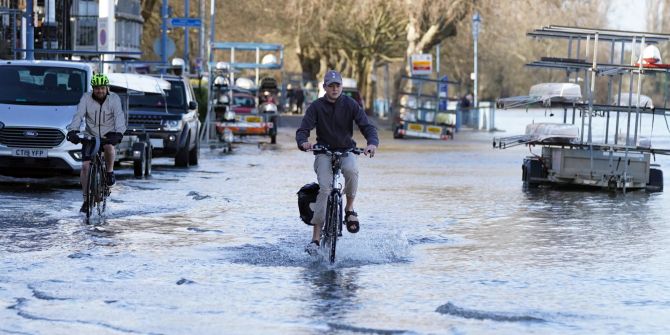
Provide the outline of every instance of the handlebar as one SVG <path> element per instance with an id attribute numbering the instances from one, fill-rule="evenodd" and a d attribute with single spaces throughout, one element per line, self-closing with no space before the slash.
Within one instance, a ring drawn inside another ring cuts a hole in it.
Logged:
<path id="1" fill-rule="evenodd" d="M 80 143 L 92 143 L 97 145 L 98 146 L 102 145 L 111 144 L 111 141 L 106 138 L 107 137 L 102 136 L 98 137 L 94 136 L 85 136 L 82 132 L 78 132 L 76 133 L 80 139 Z"/>
<path id="2" fill-rule="evenodd" d="M 327 147 L 322 145 L 315 145 L 310 149 L 307 151 L 312 151 L 318 153 L 322 153 L 326 154 L 331 155 L 335 153 L 343 154 L 346 153 L 353 153 L 357 155 L 359 155 L 365 152 L 365 148 L 352 148 L 340 150 L 336 150 L 332 151 Z"/>

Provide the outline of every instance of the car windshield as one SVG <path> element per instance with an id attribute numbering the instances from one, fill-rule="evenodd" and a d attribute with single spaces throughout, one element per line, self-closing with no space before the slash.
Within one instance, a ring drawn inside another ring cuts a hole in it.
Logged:
<path id="1" fill-rule="evenodd" d="M 243 107 L 255 107 L 255 103 L 254 98 L 245 96 L 234 96 L 233 99 L 233 104 L 236 105 Z"/>
<path id="2" fill-rule="evenodd" d="M 165 91 L 165 98 L 161 95 L 157 94 L 131 95 L 129 102 L 130 107 L 139 107 L 162 108 L 167 104 L 167 108 L 176 108 L 183 112 L 185 112 L 187 106 L 186 101 L 184 83 L 180 81 L 170 81 L 170 89 Z"/>
<path id="3" fill-rule="evenodd" d="M 143 93 L 145 94 L 131 94 L 129 97 L 129 108 L 137 107 L 154 108 L 159 108 L 164 109 L 166 104 L 165 97 L 161 94 Z"/>
<path id="4" fill-rule="evenodd" d="M 13 65 L 0 65 L 0 103 L 9 104 L 36 105 L 77 105 L 84 92 L 86 76 L 86 72 L 80 69 L 57 67 L 27 65 L 23 66 Z"/>

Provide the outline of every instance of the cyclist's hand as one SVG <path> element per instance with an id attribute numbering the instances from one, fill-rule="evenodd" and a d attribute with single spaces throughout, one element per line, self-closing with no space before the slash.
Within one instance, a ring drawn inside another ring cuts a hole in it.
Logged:
<path id="1" fill-rule="evenodd" d="M 301 146 L 301 148 L 305 151 L 309 150 L 313 148 L 313 144 L 309 142 L 304 142 Z"/>
<path id="2" fill-rule="evenodd" d="M 374 157 L 377 147 L 377 146 L 371 144 L 367 146 L 364 152 L 365 155 L 369 155 L 370 158 Z"/>
<path id="3" fill-rule="evenodd" d="M 82 141 L 81 140 L 78 135 L 76 130 L 72 130 L 68 132 L 66 136 L 67 141 L 68 141 L 74 144 L 78 144 Z"/>
<path id="4" fill-rule="evenodd" d="M 107 132 L 109 133 L 105 134 L 105 138 L 111 143 L 109 144 L 115 145 L 121 142 L 122 138 L 123 138 L 123 134 L 118 132 Z"/>

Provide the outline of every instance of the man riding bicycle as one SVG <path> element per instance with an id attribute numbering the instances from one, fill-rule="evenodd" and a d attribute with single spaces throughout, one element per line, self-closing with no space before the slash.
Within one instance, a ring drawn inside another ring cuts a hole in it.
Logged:
<path id="1" fill-rule="evenodd" d="M 342 94 L 342 78 L 339 72 L 330 69 L 325 76 L 323 86 L 326 92 L 324 96 L 310 104 L 296 133 L 296 141 L 299 149 L 304 151 L 311 150 L 315 145 L 325 146 L 334 151 L 355 148 L 357 143 L 353 140 L 353 123 L 355 122 L 367 141 L 367 146 L 364 153 L 373 157 L 379 144 L 378 134 L 375 126 L 370 123 L 364 111 L 354 99 Z M 306 248 L 306 252 L 312 253 L 318 248 L 320 235 L 325 216 L 327 200 L 331 190 L 332 169 L 330 157 L 323 153 L 315 154 L 314 168 L 320 186 L 311 223 L 314 225 L 312 239 Z M 351 233 L 359 232 L 360 226 L 358 215 L 354 210 L 354 201 L 358 185 L 358 167 L 355 155 L 349 154 L 342 158 L 342 170 L 345 180 L 344 192 L 346 196 L 345 216 L 346 228 Z M 316 127 L 316 145 L 308 142 L 310 131 Z"/>
<path id="2" fill-rule="evenodd" d="M 115 184 L 115 177 L 113 171 L 115 156 L 115 145 L 121 142 L 126 128 L 126 119 L 123 111 L 120 96 L 108 90 L 109 80 L 105 74 L 94 74 L 91 80 L 92 92 L 83 94 L 72 121 L 67 127 L 68 132 L 66 137 L 68 141 L 77 144 L 81 142 L 78 134 L 82 120 L 85 124 L 84 136 L 98 137 L 102 138 L 105 160 L 107 168 L 107 183 L 109 187 Z M 86 141 L 82 146 L 82 166 L 80 176 L 80 180 L 85 197 L 87 180 L 91 159 L 92 143 Z M 79 212 L 86 212 L 89 205 L 85 199 Z"/>

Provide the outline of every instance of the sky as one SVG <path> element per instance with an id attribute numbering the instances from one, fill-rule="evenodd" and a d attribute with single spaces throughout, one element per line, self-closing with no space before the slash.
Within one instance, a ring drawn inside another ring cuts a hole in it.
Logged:
<path id="1" fill-rule="evenodd" d="M 643 31 L 647 29 L 645 21 L 646 17 L 646 1 L 640 0 L 612 0 L 612 10 L 609 16 L 610 28 L 622 30 Z"/>

